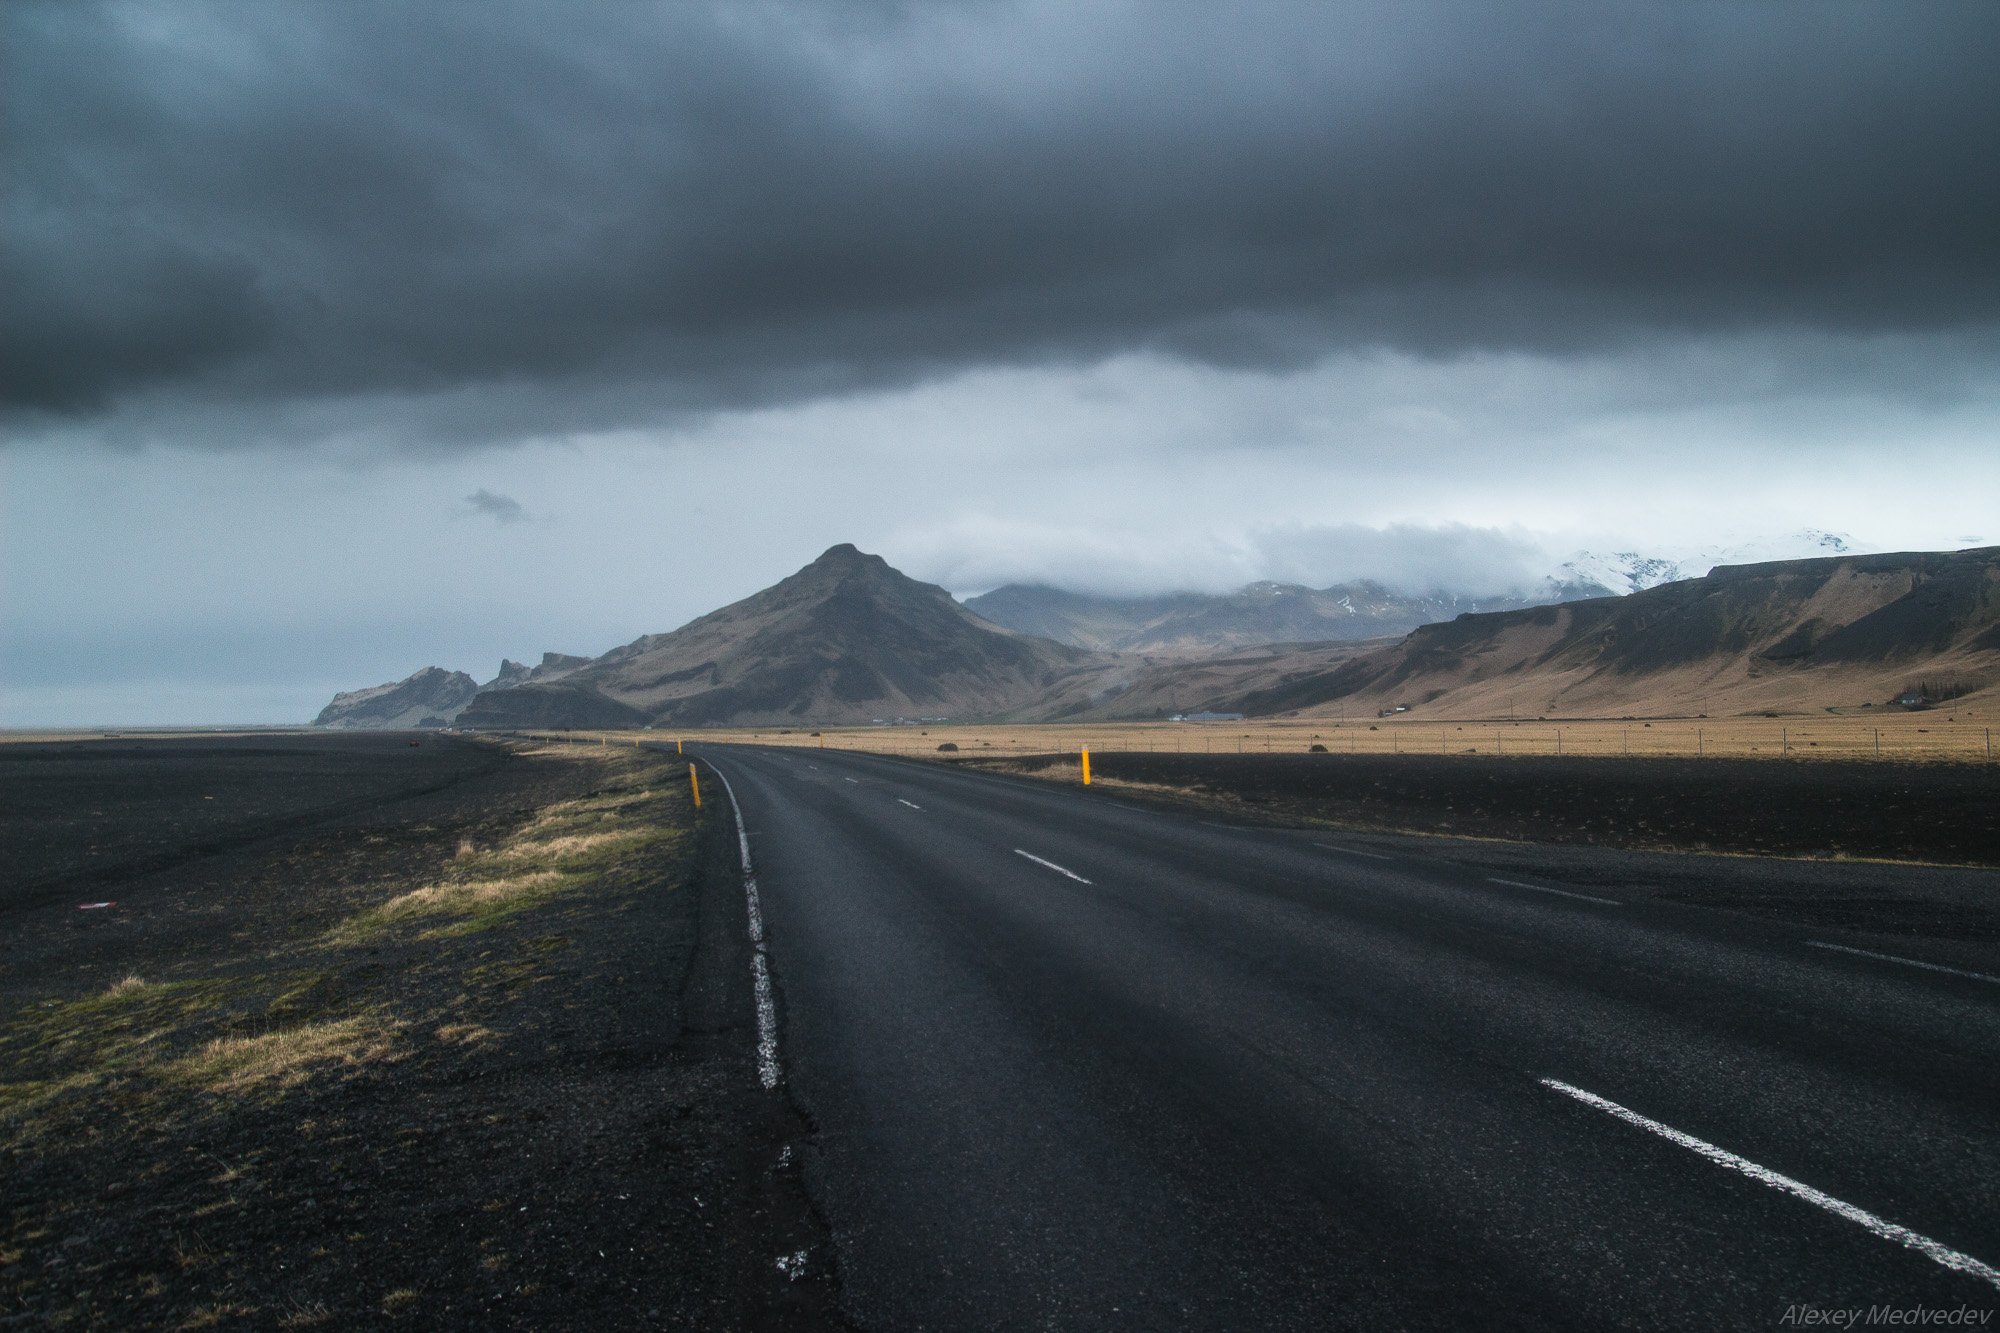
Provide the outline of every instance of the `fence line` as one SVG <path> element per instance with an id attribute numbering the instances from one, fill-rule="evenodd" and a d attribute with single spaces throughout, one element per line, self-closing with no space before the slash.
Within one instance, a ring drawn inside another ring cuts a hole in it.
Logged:
<path id="1" fill-rule="evenodd" d="M 1087 745 L 1094 753 L 1247 754 L 1314 753 L 1333 755 L 1454 755 L 1499 757 L 1646 757 L 1796 760 L 1822 759 L 1981 762 L 1995 759 L 1993 729 L 1983 717 L 1972 721 L 1904 714 L 1887 719 L 1794 720 L 1714 719 L 1551 722 L 1467 721 L 1298 721 L 1183 724 L 1023 725 L 972 726 L 957 724 L 808 729 L 729 728 L 695 732 L 665 731 L 608 733 L 623 740 L 687 737 L 932 756 L 949 744 L 958 756 L 1076 753 Z M 607 733 L 535 733 L 553 739 L 599 738 Z"/>

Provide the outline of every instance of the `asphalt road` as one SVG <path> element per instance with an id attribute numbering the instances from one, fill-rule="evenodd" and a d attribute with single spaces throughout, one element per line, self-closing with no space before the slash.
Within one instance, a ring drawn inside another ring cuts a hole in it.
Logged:
<path id="1" fill-rule="evenodd" d="M 1802 1310 L 1993 1311 L 2000 1298 L 2000 969 L 1923 963 L 1921 941 L 1888 958 L 1824 947 L 1839 936 L 1621 893 L 1600 874 L 1583 883 L 1437 857 L 1420 841 L 1236 828 L 1133 807 L 1108 794 L 851 753 L 706 747 L 739 803 L 756 872 L 777 999 L 781 1083 L 814 1124 L 805 1178 L 830 1227 L 848 1313 L 866 1328 L 1805 1327 Z"/>

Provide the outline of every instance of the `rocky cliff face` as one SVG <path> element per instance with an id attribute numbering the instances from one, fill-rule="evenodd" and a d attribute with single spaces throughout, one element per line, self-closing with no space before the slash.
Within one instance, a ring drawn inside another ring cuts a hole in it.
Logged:
<path id="1" fill-rule="evenodd" d="M 493 679 L 479 687 L 483 690 L 507 689 L 524 683 L 531 677 L 531 669 L 524 664 L 504 658 L 498 672 Z"/>
<path id="2" fill-rule="evenodd" d="M 591 658 L 583 656 L 546 652 L 538 665 L 532 668 L 524 664 L 504 659 L 496 676 L 479 688 L 483 691 L 512 688 L 533 682 L 546 682 L 562 678 L 591 663 Z"/>
<path id="3" fill-rule="evenodd" d="M 315 718 L 314 726 L 344 729 L 404 729 L 449 726 L 481 688 L 468 674 L 429 666 L 398 682 L 340 694 Z"/>

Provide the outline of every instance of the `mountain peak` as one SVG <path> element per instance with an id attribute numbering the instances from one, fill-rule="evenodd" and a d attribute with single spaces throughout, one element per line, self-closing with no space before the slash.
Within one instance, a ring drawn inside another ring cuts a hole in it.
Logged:
<path id="1" fill-rule="evenodd" d="M 862 552 L 853 543 L 841 543 L 830 547 L 806 567 L 814 569 L 841 570 L 870 566 L 888 567 L 882 557 Z"/>
<path id="2" fill-rule="evenodd" d="M 905 577 L 891 567 L 881 556 L 861 551 L 851 543 L 841 543 L 829 548 L 813 561 L 798 571 L 792 578 L 803 579 L 808 586 L 818 586 L 829 582 L 842 583 L 852 580 L 879 580 L 885 577 L 899 581 Z"/>

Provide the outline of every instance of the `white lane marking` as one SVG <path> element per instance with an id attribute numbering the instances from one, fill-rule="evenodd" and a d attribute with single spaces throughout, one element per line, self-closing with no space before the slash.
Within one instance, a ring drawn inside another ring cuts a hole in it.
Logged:
<path id="1" fill-rule="evenodd" d="M 722 782 L 737 823 L 747 907 L 749 936 L 753 943 L 753 986 L 758 1028 L 757 1054 L 759 1078 L 765 1090 L 775 1089 L 780 1079 L 774 998 L 765 945 L 765 932 L 757 883 L 753 872 L 748 832 L 739 805 L 726 776 L 711 765 L 711 769 Z"/>
<path id="2" fill-rule="evenodd" d="M 1016 854 L 1076 881 L 1088 885 L 1091 881 L 1064 867 L 1021 849 L 1014 849 Z"/>
<path id="3" fill-rule="evenodd" d="M 1620 901 L 1497 877 L 1487 877 L 1488 882 L 1496 884 L 1581 900 L 1604 905 L 1623 905 Z"/>
<path id="4" fill-rule="evenodd" d="M 2000 985 L 2000 977 L 1977 972 L 1829 942 L 1810 940 L 1806 944 L 1811 946 L 1855 955 L 1984 981 Z"/>
<path id="5" fill-rule="evenodd" d="M 924 808 L 903 798 L 897 798 L 898 802 L 912 809 L 921 811 Z"/>
<path id="6" fill-rule="evenodd" d="M 1918 1252 L 1948 1268 L 1972 1275 L 2000 1288 L 2000 1270 L 1945 1245 L 1691 1135 L 1644 1116 L 1610 1100 L 1558 1080 L 1544 1077 L 1539 1080 L 1541 1084 L 1690 1150 L 1711 1161 L 1785 1193 L 1789 1193 L 1884 1238 Z"/>
<path id="7" fill-rule="evenodd" d="M 1386 861 L 1396 859 L 1391 856 L 1362 850 L 1329 844 L 1319 843 L 1313 843 L 1314 846 L 1351 855 Z"/>
<path id="8" fill-rule="evenodd" d="M 858 780 L 851 777 L 844 777 L 843 780 L 858 785 Z"/>

